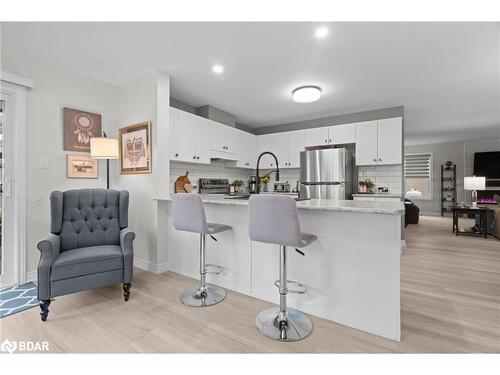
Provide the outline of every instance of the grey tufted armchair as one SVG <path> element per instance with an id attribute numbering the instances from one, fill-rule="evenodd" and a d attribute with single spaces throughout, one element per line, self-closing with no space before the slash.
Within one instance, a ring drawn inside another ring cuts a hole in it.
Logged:
<path id="1" fill-rule="evenodd" d="M 129 195 L 127 191 L 99 189 L 82 189 L 62 192 L 58 191 L 52 192 L 50 197 L 51 217 L 51 234 L 45 239 L 39 242 L 37 246 L 41 253 L 38 269 L 38 297 L 40 304 L 42 322 L 47 319 L 51 298 L 94 288 L 123 283 L 124 299 L 128 302 L 133 272 L 133 242 L 135 234 L 127 230 Z"/>

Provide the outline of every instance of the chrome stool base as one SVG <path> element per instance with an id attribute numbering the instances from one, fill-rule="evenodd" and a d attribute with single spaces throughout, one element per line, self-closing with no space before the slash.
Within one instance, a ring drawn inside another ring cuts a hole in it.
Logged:
<path id="1" fill-rule="evenodd" d="M 280 312 L 280 308 L 274 307 L 265 310 L 259 313 L 256 318 L 256 325 L 262 335 L 278 341 L 286 341 L 291 342 L 303 339 L 311 333 L 313 327 L 312 322 L 308 316 L 298 310 L 292 309 L 287 309 L 287 324 L 282 331 L 280 324 L 277 319 Z"/>
<path id="2" fill-rule="evenodd" d="M 188 289 L 181 295 L 180 300 L 184 305 L 195 307 L 205 307 L 214 305 L 220 302 L 225 299 L 226 293 L 225 289 L 219 287 L 211 284 L 207 284 L 204 293 L 200 292 L 200 287 L 192 288 Z"/>

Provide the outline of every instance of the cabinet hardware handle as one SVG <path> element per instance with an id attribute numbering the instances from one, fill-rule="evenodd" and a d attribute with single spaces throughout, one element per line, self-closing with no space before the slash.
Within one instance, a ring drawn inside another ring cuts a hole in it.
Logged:
<path id="1" fill-rule="evenodd" d="M 378 160 L 375 158 L 372 160 L 375 162 Z"/>
<path id="2" fill-rule="evenodd" d="M 325 139 L 325 143 L 328 143 L 328 141 L 329 140 Z"/>
<path id="3" fill-rule="evenodd" d="M 200 159 L 199 155 L 198 157 L 197 155 L 197 159 Z"/>
<path id="4" fill-rule="evenodd" d="M 193 159 L 196 159 L 196 156 L 193 156 Z"/>
<path id="5" fill-rule="evenodd" d="M 178 157 L 178 153 L 177 154 L 176 152 L 175 157 Z"/>
<path id="6" fill-rule="evenodd" d="M 332 143 L 332 140 L 330 138 L 329 142 Z"/>
<path id="7" fill-rule="evenodd" d="M 379 161 L 382 161 L 381 157 L 380 159 L 379 157 Z"/>

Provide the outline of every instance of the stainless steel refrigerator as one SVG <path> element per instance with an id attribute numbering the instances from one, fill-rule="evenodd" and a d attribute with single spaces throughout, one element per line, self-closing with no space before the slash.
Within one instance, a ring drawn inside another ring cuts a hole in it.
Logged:
<path id="1" fill-rule="evenodd" d="M 346 148 L 337 148 L 333 149 L 322 149 L 300 152 L 300 198 L 323 199 L 336 199 L 343 200 L 352 199 L 353 179 L 353 156 Z"/>

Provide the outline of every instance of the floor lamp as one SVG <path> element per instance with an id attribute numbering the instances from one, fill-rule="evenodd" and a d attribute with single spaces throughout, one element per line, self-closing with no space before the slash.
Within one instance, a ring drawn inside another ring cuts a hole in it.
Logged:
<path id="1" fill-rule="evenodd" d="M 118 139 L 108 138 L 105 132 L 103 131 L 103 137 L 95 137 L 90 139 L 91 153 L 91 158 L 96 159 L 106 159 L 107 179 L 107 189 L 109 189 L 109 159 L 118 159 L 119 156 Z"/>
<path id="2" fill-rule="evenodd" d="M 484 190 L 485 188 L 485 177 L 479 177 L 473 176 L 471 177 L 464 177 L 464 190 L 471 190 L 472 192 L 472 207 L 475 208 L 477 207 L 477 190 Z"/>

